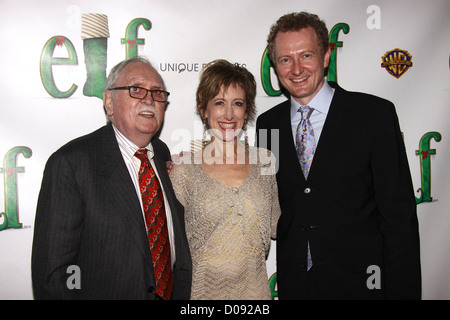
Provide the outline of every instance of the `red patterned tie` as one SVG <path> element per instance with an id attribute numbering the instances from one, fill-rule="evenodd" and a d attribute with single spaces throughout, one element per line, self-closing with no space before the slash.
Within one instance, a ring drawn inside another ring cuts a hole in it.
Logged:
<path id="1" fill-rule="evenodd" d="M 156 293 L 165 300 L 169 300 L 171 295 L 173 280 L 171 269 L 170 243 L 168 233 L 163 194 L 157 177 L 153 169 L 147 156 L 147 149 L 140 149 L 136 152 L 135 156 L 141 160 L 141 164 L 139 172 L 139 184 L 141 192 L 150 247 L 152 254 L 153 266 L 155 275 L 156 287 Z"/>

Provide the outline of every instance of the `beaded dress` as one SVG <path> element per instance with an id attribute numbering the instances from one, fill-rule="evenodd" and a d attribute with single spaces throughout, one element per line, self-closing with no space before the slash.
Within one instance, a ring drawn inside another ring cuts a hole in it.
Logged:
<path id="1" fill-rule="evenodd" d="M 170 174 L 171 180 L 178 199 L 185 208 L 186 231 L 193 262 L 193 277 L 191 295 L 192 300 L 255 299 L 271 299 L 266 266 L 266 259 L 270 245 L 270 240 L 276 236 L 276 228 L 280 213 L 275 172 L 275 158 L 268 150 L 249 147 L 250 171 L 246 180 L 238 187 L 231 187 L 211 178 L 203 168 L 201 161 L 194 161 L 194 157 L 201 156 L 201 152 L 197 152 L 191 159 L 191 164 L 182 163 L 174 166 Z"/>

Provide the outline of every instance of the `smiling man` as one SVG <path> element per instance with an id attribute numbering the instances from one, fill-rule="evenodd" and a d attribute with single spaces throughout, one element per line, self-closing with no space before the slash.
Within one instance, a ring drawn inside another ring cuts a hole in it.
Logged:
<path id="1" fill-rule="evenodd" d="M 328 31 L 325 24 L 317 15 L 303 12 L 284 15 L 272 26 L 268 39 L 268 51 L 279 80 L 289 99 L 260 115 L 257 120 L 258 145 L 270 149 L 279 150 L 277 180 L 282 213 L 277 227 L 277 271 L 279 299 L 419 299 L 421 292 L 421 275 L 418 225 L 415 202 L 409 167 L 394 105 L 388 101 L 371 95 L 346 91 L 335 83 L 326 81 L 325 73 L 330 57 Z M 271 133 L 279 132 L 279 146 L 265 145 L 262 140 L 263 135 L 271 142 Z M 380 272 L 375 276 L 379 285 L 376 290 L 368 283 L 374 266 Z"/>
<path id="2" fill-rule="evenodd" d="M 103 103 L 110 122 L 105 126 L 92 133 L 69 142 L 50 157 L 45 170 L 36 213 L 32 259 L 32 276 L 35 299 L 188 299 L 190 295 L 191 277 L 191 259 L 184 226 L 184 209 L 175 196 L 167 171 L 165 161 L 170 154 L 165 144 L 155 136 L 162 126 L 169 93 L 165 90 L 164 81 L 146 58 L 134 57 L 120 63 L 112 69 L 106 82 Z M 77 270 L 78 275 L 72 274 L 69 270 Z"/>

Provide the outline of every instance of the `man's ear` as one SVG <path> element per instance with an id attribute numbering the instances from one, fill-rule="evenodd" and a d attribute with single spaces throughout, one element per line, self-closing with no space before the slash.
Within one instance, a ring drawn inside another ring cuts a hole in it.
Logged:
<path id="1" fill-rule="evenodd" d="M 331 54 L 331 48 L 328 48 L 328 49 L 324 56 L 324 68 L 326 69 L 329 65 L 330 58 Z"/>
<path id="2" fill-rule="evenodd" d="M 108 117 L 112 116 L 114 114 L 113 110 L 112 101 L 112 92 L 109 90 L 105 90 L 103 93 L 103 99 L 105 111 Z"/>

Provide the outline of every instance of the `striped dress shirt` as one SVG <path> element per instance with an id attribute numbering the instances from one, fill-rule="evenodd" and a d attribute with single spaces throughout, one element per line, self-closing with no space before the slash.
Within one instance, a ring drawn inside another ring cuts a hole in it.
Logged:
<path id="1" fill-rule="evenodd" d="M 141 161 L 136 157 L 134 155 L 139 148 L 122 134 L 113 124 L 113 127 L 118 144 L 125 163 L 133 183 L 135 187 L 136 193 L 140 203 L 142 211 L 144 224 L 145 224 L 145 220 L 140 189 L 139 186 L 139 172 Z M 165 208 L 171 251 L 172 268 L 175 261 L 175 244 L 173 230 L 173 226 L 170 208 L 162 183 L 160 183 L 163 192 Z M 148 151 L 148 156 L 151 164 L 160 182 L 159 175 L 153 160 L 154 153 L 151 141 L 147 147 Z"/>

